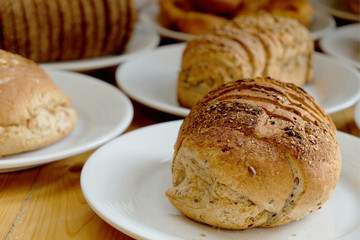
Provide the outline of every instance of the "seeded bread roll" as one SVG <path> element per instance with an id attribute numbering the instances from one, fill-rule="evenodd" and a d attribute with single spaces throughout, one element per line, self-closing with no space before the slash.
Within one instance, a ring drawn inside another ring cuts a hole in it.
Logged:
<path id="1" fill-rule="evenodd" d="M 205 34 L 200 35 L 189 41 L 183 53 L 181 69 L 178 78 L 178 84 L 177 91 L 178 101 L 181 106 L 190 108 L 204 97 L 208 92 L 224 83 L 243 78 L 264 77 L 271 77 L 286 82 L 290 82 L 300 86 L 310 81 L 312 77 L 313 67 L 314 45 L 310 32 L 303 26 L 293 19 L 282 17 L 278 17 L 267 14 L 258 14 L 260 15 L 246 16 L 239 17 L 227 24 L 215 28 Z"/>
<path id="2" fill-rule="evenodd" d="M 134 24 L 136 19 L 136 9 L 132 0 L 64 0 L 60 1 L 48 0 L 30 0 L 26 1 L 16 0 L 2 0 L 0 3 L 0 48 L 23 56 L 37 62 L 48 62 L 83 59 L 121 53 L 124 51 L 133 33 Z"/>
<path id="3" fill-rule="evenodd" d="M 173 187 L 167 190 L 166 194 L 171 203 L 185 215 L 197 221 L 225 229 L 244 229 L 258 227 L 273 227 L 301 219 L 309 213 L 318 209 L 327 201 L 338 183 L 341 167 L 341 159 L 335 126 L 330 118 L 311 96 L 293 84 L 285 83 L 268 78 L 255 78 L 227 83 L 212 91 L 199 103 L 193 107 L 181 126 L 175 146 L 172 167 Z"/>
<path id="4" fill-rule="evenodd" d="M 44 147 L 58 141 L 68 135 L 73 130 L 76 125 L 77 119 L 76 110 L 72 108 L 70 100 L 61 89 L 56 86 L 45 72 L 35 63 L 18 55 L 12 54 L 6 51 L 0 50 L 0 156 L 9 155 L 37 149 Z"/>

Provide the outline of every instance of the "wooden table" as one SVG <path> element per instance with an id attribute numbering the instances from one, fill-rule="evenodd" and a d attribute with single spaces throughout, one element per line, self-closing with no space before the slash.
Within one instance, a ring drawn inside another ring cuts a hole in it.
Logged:
<path id="1" fill-rule="evenodd" d="M 80 176 L 83 165 L 93 151 L 84 153 L 32 169 L 18 172 L 0 174 L 0 239 L 62 239 L 132 239 L 109 225 L 94 213 L 85 200 L 80 187 Z M 151 109 L 133 101 L 134 111 L 134 118 L 127 132 L 138 128 L 157 123 L 174 120 L 182 118 Z M 337 127 L 341 131 L 360 137 L 360 131 L 354 121 L 354 106 L 343 111 L 336 113 L 331 116 Z M 114 69 L 106 69 L 89 74 L 114 84 Z"/>

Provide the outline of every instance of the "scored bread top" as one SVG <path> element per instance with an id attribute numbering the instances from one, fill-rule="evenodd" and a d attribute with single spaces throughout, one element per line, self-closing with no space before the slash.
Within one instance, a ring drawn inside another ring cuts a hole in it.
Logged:
<path id="1" fill-rule="evenodd" d="M 70 99 L 65 94 L 62 90 L 55 85 L 43 69 L 42 69 L 35 63 L 18 55 L 12 54 L 6 51 L 0 50 L 0 126 L 6 127 L 4 126 L 18 125 L 23 123 L 34 116 L 37 109 L 42 108 L 49 109 L 49 112 L 57 106 L 70 107 L 71 103 Z"/>
<path id="2" fill-rule="evenodd" d="M 174 189 L 168 191 L 168 197 L 179 209 L 198 221 L 221 227 L 236 229 L 259 226 L 274 226 L 300 219 L 310 212 L 320 208 L 329 197 L 337 184 L 341 168 L 341 160 L 335 125 L 330 118 L 311 96 L 297 86 L 267 78 L 256 78 L 240 80 L 224 84 L 204 97 L 202 101 L 193 107 L 181 126 L 175 148 L 172 171 Z M 241 211 L 238 200 L 229 205 L 228 201 L 233 197 L 225 197 L 222 189 L 233 193 L 234 199 L 246 199 L 250 202 L 248 209 L 235 217 L 251 216 L 244 222 L 233 220 L 221 221 L 217 219 L 221 214 L 215 217 L 217 209 L 222 209 L 230 215 L 236 215 L 236 211 Z M 196 165 L 194 172 L 197 179 L 186 180 L 191 183 L 208 182 L 209 188 L 198 187 L 200 193 L 192 199 L 185 199 L 189 192 L 196 192 L 185 183 L 186 175 L 193 171 L 186 169 Z M 221 203 L 210 212 L 211 206 L 215 204 L 213 199 L 210 204 L 200 202 L 206 192 L 217 191 L 215 200 Z M 204 204 L 204 211 L 195 204 Z M 255 207 L 259 214 L 250 209 Z M 207 214 L 209 219 L 204 220 Z"/>

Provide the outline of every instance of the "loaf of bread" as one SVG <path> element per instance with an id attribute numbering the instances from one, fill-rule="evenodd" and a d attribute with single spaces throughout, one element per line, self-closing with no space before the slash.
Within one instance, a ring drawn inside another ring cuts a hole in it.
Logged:
<path id="1" fill-rule="evenodd" d="M 1 50 L 0 51 L 0 156 L 4 156 L 37 149 L 44 147 L 58 141 L 68 135 L 76 127 L 77 117 L 76 110 L 72 108 L 70 100 L 61 89 L 57 87 L 46 73 L 34 62 L 17 55 Z"/>
<path id="2" fill-rule="evenodd" d="M 215 28 L 204 34 L 198 35 L 192 40 L 188 42 L 183 54 L 181 68 L 178 78 L 177 95 L 178 101 L 181 106 L 190 108 L 204 97 L 203 96 L 223 83 L 243 78 L 262 77 L 271 77 L 286 82 L 290 82 L 300 86 L 310 81 L 312 77 L 314 52 L 314 45 L 311 34 L 307 29 L 296 21 L 289 18 L 274 16 L 267 14 L 261 14 L 249 16 L 241 16 L 226 24 Z"/>
<path id="3" fill-rule="evenodd" d="M 313 17 L 313 8 L 311 3 L 307 0 L 250 0 L 172 0 L 159 0 L 160 11 L 159 18 L 162 25 L 168 28 L 178 31 L 191 34 L 201 34 L 214 27 L 216 27 L 229 21 L 239 16 L 246 15 L 255 15 L 261 13 L 266 13 L 279 16 L 288 17 L 297 20 L 306 27 L 309 28 Z"/>
<path id="4" fill-rule="evenodd" d="M 321 208 L 331 195 L 337 184 L 341 169 L 341 159 L 335 126 L 330 118 L 311 96 L 297 86 L 268 78 L 257 78 L 229 82 L 211 92 L 199 103 L 193 107 L 181 126 L 175 146 L 172 167 L 173 187 L 167 190 L 166 194 L 171 203 L 184 214 L 194 220 L 217 227 L 228 229 L 244 229 L 256 227 L 273 227 L 301 219 L 309 213 Z"/>
<path id="5" fill-rule="evenodd" d="M 23 56 L 37 62 L 50 62 L 68 60 L 75 60 L 122 53 L 126 47 L 130 38 L 132 37 L 134 25 L 136 18 L 136 9 L 132 0 L 106 0 L 102 1 L 94 0 L 80 0 L 64 1 L 42 0 L 30 0 L 26 1 L 16 0 L 2 0 L 0 3 L 0 48 Z"/>

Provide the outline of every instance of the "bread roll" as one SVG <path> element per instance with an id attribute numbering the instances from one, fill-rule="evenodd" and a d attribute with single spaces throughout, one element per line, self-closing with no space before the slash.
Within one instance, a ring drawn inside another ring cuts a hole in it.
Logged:
<path id="1" fill-rule="evenodd" d="M 70 100 L 61 89 L 56 86 L 45 72 L 35 63 L 18 55 L 12 54 L 6 51 L 0 50 L 0 156 L 10 155 L 27 151 L 38 149 L 58 141 L 66 136 L 73 130 L 76 125 L 77 119 L 76 110 L 72 108 Z"/>
<path id="2" fill-rule="evenodd" d="M 175 146 L 172 167 L 173 187 L 167 190 L 166 194 L 171 203 L 184 214 L 194 220 L 217 227 L 228 229 L 244 229 L 258 227 L 273 227 L 301 219 L 309 213 L 321 208 L 329 198 L 338 183 L 341 167 L 341 159 L 335 126 L 330 118 L 311 96 L 293 84 L 285 83 L 268 78 L 255 78 L 226 83 L 208 94 L 200 103 L 193 107 L 181 126 Z"/>
<path id="3" fill-rule="evenodd" d="M 45 0 L 30 0 L 26 1 L 16 0 L 2 0 L 0 3 L 0 48 L 23 56 L 37 62 L 47 62 L 84 59 L 89 58 L 122 53 L 125 49 L 133 33 L 134 24 L 136 19 L 136 9 L 132 0 L 106 0 L 102 1 L 94 0 L 74 0 L 70 1 L 66 0 L 61 1 Z"/>
<path id="4" fill-rule="evenodd" d="M 190 108 L 200 100 L 203 96 L 223 83 L 243 78 L 262 77 L 271 77 L 286 82 L 290 82 L 300 86 L 310 81 L 312 77 L 314 45 L 310 32 L 303 26 L 296 21 L 289 18 L 272 16 L 268 14 L 260 14 L 258 15 L 238 17 L 229 23 L 213 29 L 204 34 L 200 35 L 189 41 L 183 53 L 181 69 L 178 78 L 178 82 L 177 93 L 178 101 L 181 106 Z"/>

